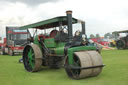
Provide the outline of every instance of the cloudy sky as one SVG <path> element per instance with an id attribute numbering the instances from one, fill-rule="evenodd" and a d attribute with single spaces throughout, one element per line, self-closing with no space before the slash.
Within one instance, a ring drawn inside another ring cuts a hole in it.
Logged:
<path id="1" fill-rule="evenodd" d="M 0 36 L 4 37 L 5 35 L 5 27 L 8 26 L 22 26 L 31 23 L 43 20 L 57 16 L 61 16 L 66 15 L 65 12 L 67 10 L 72 10 L 73 12 L 73 17 L 81 19 L 85 21 L 86 21 L 86 27 L 87 33 L 88 35 L 92 34 L 96 34 L 99 33 L 100 35 L 104 35 L 105 33 L 120 30 L 124 30 L 128 29 L 128 0 L 0 0 Z"/>

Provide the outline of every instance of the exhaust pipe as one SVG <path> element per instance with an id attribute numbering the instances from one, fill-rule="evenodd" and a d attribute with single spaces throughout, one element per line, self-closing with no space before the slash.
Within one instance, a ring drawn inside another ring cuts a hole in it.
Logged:
<path id="1" fill-rule="evenodd" d="M 72 11 L 66 11 L 67 16 L 68 28 L 68 35 L 69 43 L 73 42 L 72 41 L 72 36 L 73 38 L 72 31 Z"/>
<path id="2" fill-rule="evenodd" d="M 82 34 L 85 34 L 86 36 L 85 27 L 85 22 L 82 22 Z"/>
<path id="3" fill-rule="evenodd" d="M 85 35 L 85 39 L 87 40 L 86 30 L 85 26 L 85 22 L 84 21 L 80 23 L 82 23 L 82 35 Z"/>

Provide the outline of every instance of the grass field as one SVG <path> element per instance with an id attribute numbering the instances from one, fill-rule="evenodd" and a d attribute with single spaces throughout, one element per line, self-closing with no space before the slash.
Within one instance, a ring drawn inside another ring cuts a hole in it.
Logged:
<path id="1" fill-rule="evenodd" d="M 51 69 L 43 69 L 42 67 L 42 70 L 36 73 L 30 73 L 25 71 L 23 65 L 23 64 L 18 63 L 18 61 L 21 56 L 0 56 L 0 85 L 128 85 L 128 50 L 105 50 L 107 51 L 102 51 L 102 55 L 105 66 L 102 72 L 99 76 L 80 80 L 73 80 L 69 78 L 68 77 L 65 72 L 64 69 L 57 69 L 59 70 Z"/>

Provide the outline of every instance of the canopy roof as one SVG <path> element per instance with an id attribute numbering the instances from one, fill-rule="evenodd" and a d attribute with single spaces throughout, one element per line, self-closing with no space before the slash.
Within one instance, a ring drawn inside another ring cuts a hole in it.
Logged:
<path id="1" fill-rule="evenodd" d="M 66 25 L 67 23 L 67 16 L 59 16 L 61 17 L 57 17 L 50 19 L 49 19 L 35 23 L 23 26 L 20 27 L 20 29 L 23 29 L 21 30 L 31 28 L 42 29 L 46 29 L 54 27 L 58 27 L 60 22 L 61 23 L 63 24 L 61 25 Z M 73 24 L 78 22 L 78 20 L 74 18 L 72 18 L 72 22 Z"/>
<path id="2" fill-rule="evenodd" d="M 128 30 L 124 30 L 122 31 L 116 31 L 112 33 L 127 33 L 128 31 Z"/>

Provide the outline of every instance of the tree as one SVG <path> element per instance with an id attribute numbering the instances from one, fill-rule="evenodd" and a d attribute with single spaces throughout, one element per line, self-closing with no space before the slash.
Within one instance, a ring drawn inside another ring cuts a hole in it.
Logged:
<path id="1" fill-rule="evenodd" d="M 91 33 L 90 38 L 94 38 L 96 37 L 92 34 Z"/>
<path id="2" fill-rule="evenodd" d="M 119 38 L 119 34 L 117 33 L 112 33 L 111 39 L 118 39 Z"/>
<path id="3" fill-rule="evenodd" d="M 111 37 L 111 33 L 106 33 L 104 36 L 104 38 L 110 38 Z"/>
<path id="4" fill-rule="evenodd" d="M 98 34 L 96 34 L 96 38 L 100 38 L 100 35 Z"/>

